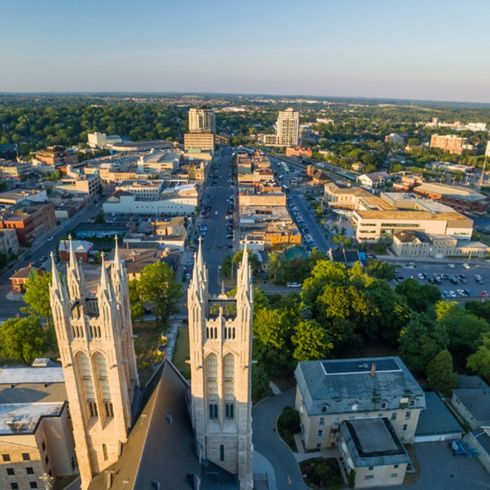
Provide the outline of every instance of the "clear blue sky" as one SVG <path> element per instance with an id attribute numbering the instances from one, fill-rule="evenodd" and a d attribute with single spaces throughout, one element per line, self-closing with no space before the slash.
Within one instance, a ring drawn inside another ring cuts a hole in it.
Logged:
<path id="1" fill-rule="evenodd" d="M 490 0 L 482 0 L 198 0 L 0 0 L 0 91 L 187 91 L 386 97 L 490 102 Z"/>

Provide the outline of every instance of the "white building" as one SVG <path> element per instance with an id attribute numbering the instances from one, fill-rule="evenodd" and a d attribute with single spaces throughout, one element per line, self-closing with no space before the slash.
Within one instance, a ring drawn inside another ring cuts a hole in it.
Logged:
<path id="1" fill-rule="evenodd" d="M 118 143 L 122 143 L 122 138 L 117 135 L 108 135 L 105 133 L 93 132 L 95 133 L 88 133 L 87 137 L 88 139 L 88 145 L 92 148 L 104 148 L 108 147 L 113 144 Z"/>
<path id="2" fill-rule="evenodd" d="M 279 112 L 276 124 L 276 145 L 292 147 L 299 145 L 299 112 L 295 111 L 291 108 Z"/>
<path id="3" fill-rule="evenodd" d="M 147 154 L 140 157 L 137 163 L 137 173 L 155 174 L 159 174 L 163 172 L 170 172 L 178 170 L 180 162 L 180 155 L 174 151 L 157 150 L 151 151 Z"/>
<path id="4" fill-rule="evenodd" d="M 195 185 L 191 184 L 172 185 L 162 190 L 157 198 L 150 199 L 144 198 L 140 198 L 130 192 L 124 191 L 116 191 L 103 205 L 103 213 L 110 215 L 143 215 L 154 216 L 169 215 L 173 216 L 178 215 L 190 215 L 195 214 L 199 199 L 199 195 Z"/>

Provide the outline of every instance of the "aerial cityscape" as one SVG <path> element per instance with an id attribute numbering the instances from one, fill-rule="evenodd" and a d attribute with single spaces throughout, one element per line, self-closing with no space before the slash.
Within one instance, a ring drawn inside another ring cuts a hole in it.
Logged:
<path id="1" fill-rule="evenodd" d="M 483 0 L 396 3 L 384 0 L 332 2 L 188 2 L 182 6 L 153 1 L 26 2 L 2 5 L 6 26 L 0 33 L 3 49 L 0 83 L 0 490 L 312 490 L 360 488 L 408 490 L 490 490 L 490 137 L 489 4 Z"/>

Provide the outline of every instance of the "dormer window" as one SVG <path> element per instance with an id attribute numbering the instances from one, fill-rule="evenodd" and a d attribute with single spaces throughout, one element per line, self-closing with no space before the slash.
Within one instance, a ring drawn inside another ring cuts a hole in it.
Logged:
<path id="1" fill-rule="evenodd" d="M 382 410 L 383 409 L 386 409 L 388 406 L 388 402 L 384 401 L 383 401 L 381 405 Z"/>
<path id="2" fill-rule="evenodd" d="M 326 413 L 327 411 L 327 406 L 322 406 L 322 413 Z"/>

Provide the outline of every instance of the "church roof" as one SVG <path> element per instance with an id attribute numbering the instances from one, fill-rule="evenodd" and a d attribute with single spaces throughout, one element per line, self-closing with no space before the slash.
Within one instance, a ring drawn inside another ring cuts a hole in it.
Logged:
<path id="1" fill-rule="evenodd" d="M 95 476 L 90 485 L 88 490 L 103 490 L 124 488 L 128 489 L 149 490 L 160 488 L 167 490 L 182 490 L 195 488 L 194 479 L 198 477 L 202 478 L 201 489 L 239 489 L 235 479 L 228 473 L 214 465 L 202 468 L 196 455 L 194 435 L 189 415 L 187 402 L 189 386 L 187 382 L 169 360 L 165 360 L 149 383 L 151 393 L 130 433 L 128 440 L 118 461 L 104 471 Z M 108 485 L 109 472 L 113 482 Z"/>

